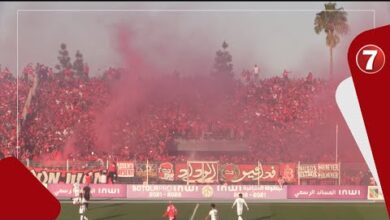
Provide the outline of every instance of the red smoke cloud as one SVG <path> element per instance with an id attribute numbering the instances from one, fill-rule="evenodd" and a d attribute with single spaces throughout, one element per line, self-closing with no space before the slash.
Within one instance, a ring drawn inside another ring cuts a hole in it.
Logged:
<path id="1" fill-rule="evenodd" d="M 122 60 L 123 70 L 120 80 L 110 81 L 110 99 L 105 107 L 96 113 L 92 128 L 94 132 L 94 146 L 97 151 L 111 152 L 122 146 L 113 146 L 113 141 L 116 137 L 114 133 L 119 121 L 137 119 L 149 105 L 168 103 L 178 103 L 201 116 L 202 120 L 212 121 L 225 120 L 235 116 L 227 115 L 229 111 L 229 104 L 225 103 L 226 98 L 235 87 L 230 81 L 214 80 L 204 74 L 188 76 L 189 80 L 178 80 L 175 76 L 162 73 L 152 64 L 146 61 L 142 55 L 142 50 L 135 49 L 134 42 L 135 33 L 130 30 L 124 25 L 118 25 L 116 29 L 114 45 Z M 328 112 L 325 124 L 316 124 L 306 130 L 306 135 L 294 134 L 284 137 L 285 148 L 291 147 L 295 148 L 312 149 L 313 153 L 323 152 L 329 154 L 335 154 L 335 125 L 340 123 L 340 150 L 342 155 L 351 155 L 350 159 L 354 161 L 361 161 L 360 154 L 338 111 L 335 104 L 334 93 L 337 83 L 331 83 L 324 93 L 316 95 L 317 99 L 310 104 L 316 108 L 329 105 L 334 107 L 332 112 Z M 63 153 L 73 152 L 72 147 L 75 140 L 70 137 Z M 328 63 L 324 63 L 324 72 L 327 72 Z M 205 64 L 199 63 L 194 66 L 201 66 Z M 318 140 L 315 144 L 312 140 Z"/>

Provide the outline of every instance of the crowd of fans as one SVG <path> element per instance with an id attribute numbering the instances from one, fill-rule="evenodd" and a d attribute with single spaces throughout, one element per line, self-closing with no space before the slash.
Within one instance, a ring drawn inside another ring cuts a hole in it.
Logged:
<path id="1" fill-rule="evenodd" d="M 0 122 L 0 154 L 5 156 L 10 155 L 16 155 L 18 154 L 16 146 L 17 140 L 17 118 L 22 112 L 22 108 L 27 96 L 31 83 L 25 82 L 17 82 L 17 80 L 11 72 L 6 68 L 2 69 L 0 64 Z M 17 114 L 17 109 L 20 112 Z"/>
<path id="2" fill-rule="evenodd" d="M 31 65 L 25 68 L 19 80 L 6 69 L 0 70 L 0 138 L 1 152 L 5 155 L 17 155 L 22 159 L 30 159 L 35 161 L 76 160 L 127 160 L 184 161 L 188 159 L 218 160 L 227 162 L 242 163 L 254 161 L 271 162 L 333 162 L 335 158 L 324 145 L 331 143 L 328 137 L 319 132 L 332 121 L 335 108 L 332 90 L 327 82 L 315 78 L 311 72 L 304 78 L 290 78 L 286 71 L 279 76 L 268 78 L 259 77 L 258 72 L 244 71 L 241 79 L 232 79 L 224 95 L 218 98 L 216 104 L 214 99 L 208 100 L 210 93 L 205 92 L 194 95 L 190 101 L 184 100 L 187 96 L 176 95 L 174 99 L 153 101 L 136 106 L 134 111 L 110 117 L 110 121 L 102 120 L 104 110 L 114 102 L 116 98 L 113 92 L 124 71 L 111 68 L 102 76 L 88 77 L 74 77 L 71 73 L 63 74 L 54 74 L 50 68 L 41 64 Z M 251 151 L 231 154 L 209 153 L 200 155 L 176 152 L 172 153 L 178 138 L 190 140 L 217 139 L 245 141 Z M 178 85 L 182 88 L 194 86 L 194 78 L 175 75 L 166 77 L 170 85 Z M 99 146 L 98 141 L 103 127 L 109 128 L 104 130 L 109 146 Z M 17 139 L 17 114 L 19 119 L 19 134 Z M 33 94 L 30 102 L 26 102 L 29 92 Z M 20 149 L 17 153 L 15 147 L 18 142 Z M 217 117 L 209 117 L 216 112 Z M 34 82 L 38 85 L 35 89 Z"/>

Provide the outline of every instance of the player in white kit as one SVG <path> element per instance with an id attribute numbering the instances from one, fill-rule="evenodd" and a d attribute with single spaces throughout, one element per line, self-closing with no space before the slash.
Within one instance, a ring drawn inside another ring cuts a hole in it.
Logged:
<path id="1" fill-rule="evenodd" d="M 238 197 L 234 202 L 232 206 L 233 209 L 235 205 L 236 207 L 237 205 L 237 210 L 238 220 L 243 220 L 242 216 L 243 214 L 244 204 L 246 207 L 248 212 L 249 210 L 248 206 L 246 202 L 242 197 L 244 196 L 240 193 L 239 195 L 239 199 Z"/>
<path id="2" fill-rule="evenodd" d="M 215 204 L 211 204 L 211 211 L 210 209 L 209 214 L 210 215 L 206 216 L 205 220 L 219 220 L 218 214 L 218 210 L 216 208 Z"/>
<path id="3" fill-rule="evenodd" d="M 73 199 L 73 204 L 75 205 L 79 203 L 81 189 L 78 183 L 74 183 L 73 186 L 73 197 L 72 201 Z"/>
<path id="4" fill-rule="evenodd" d="M 82 192 L 81 194 L 80 192 L 79 201 L 78 203 L 80 207 L 79 208 L 80 220 L 88 220 L 87 216 L 86 218 L 87 205 L 87 201 L 84 196 Z"/>

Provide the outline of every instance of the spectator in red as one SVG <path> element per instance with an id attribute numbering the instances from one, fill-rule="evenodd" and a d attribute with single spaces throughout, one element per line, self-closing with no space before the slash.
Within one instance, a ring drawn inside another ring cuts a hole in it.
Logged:
<path id="1" fill-rule="evenodd" d="M 90 185 L 91 183 L 91 177 L 90 173 L 87 173 L 85 177 L 85 183 L 86 185 Z"/>
<path id="2" fill-rule="evenodd" d="M 111 184 L 116 182 L 116 178 L 117 174 L 116 166 L 115 162 L 112 162 L 110 165 L 108 175 L 108 183 L 110 183 Z"/>
<path id="3" fill-rule="evenodd" d="M 308 162 L 331 161 L 333 157 L 321 157 L 322 151 L 315 152 L 311 151 L 322 145 L 310 132 L 310 128 L 326 122 L 329 111 L 336 106 L 332 103 L 320 105 L 313 102 L 323 98 L 327 84 L 310 74 L 308 78 L 292 78 L 284 81 L 283 76 L 265 78 L 254 82 L 251 69 L 242 72 L 242 80 L 236 80 L 231 87 L 232 94 L 226 94 L 218 102 L 223 110 L 223 117 L 215 117 L 209 114 L 214 100 L 210 99 L 207 89 L 196 91 L 196 96 L 185 96 L 177 95 L 177 99 L 147 102 L 140 107 L 138 114 L 121 115 L 111 121 L 112 128 L 106 131 L 111 140 L 112 153 L 108 154 L 98 149 L 96 137 L 96 120 L 114 100 L 112 82 L 120 79 L 122 69 L 108 68 L 103 77 L 94 76 L 87 80 L 69 77 L 64 81 L 61 74 L 54 74 L 51 80 L 40 80 L 28 109 L 28 117 L 21 123 L 19 139 L 22 155 L 38 162 L 59 158 L 63 160 L 70 158 L 74 161 L 113 160 L 109 156 L 127 160 L 132 159 L 145 161 L 147 157 L 152 161 L 186 161 L 190 156 L 179 153 L 172 155 L 168 154 L 176 139 L 224 139 L 245 141 L 250 148 L 250 153 L 233 156 L 217 154 L 209 157 L 199 154 L 196 159 L 208 159 L 239 163 L 246 162 L 304 161 Z M 15 154 L 16 136 L 15 118 L 19 117 L 26 102 L 26 98 L 32 88 L 32 82 L 19 82 L 19 109 L 16 113 L 16 77 L 2 71 L 0 83 L 0 142 L 1 150 L 6 156 Z M 204 82 L 186 76 L 178 77 L 166 77 L 159 80 L 170 85 L 179 85 L 187 93 L 195 93 L 187 88 L 203 86 Z M 116 166 L 111 164 L 108 181 L 115 182 L 116 176 Z M 64 156 L 62 150 L 70 146 L 75 149 L 73 153 Z M 36 73 L 50 71 L 43 64 Z M 66 69 L 64 73 L 71 74 L 71 69 Z M 92 157 L 90 152 L 96 152 Z M 329 94 L 333 101 L 333 94 Z"/>

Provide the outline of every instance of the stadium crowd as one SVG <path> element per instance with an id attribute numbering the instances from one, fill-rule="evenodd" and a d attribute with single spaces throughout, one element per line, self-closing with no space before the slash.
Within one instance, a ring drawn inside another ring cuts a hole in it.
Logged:
<path id="1" fill-rule="evenodd" d="M 260 79 L 251 75 L 251 71 L 244 71 L 241 79 L 234 79 L 226 95 L 218 100 L 217 106 L 213 106 L 207 98 L 211 93 L 201 93 L 185 101 L 188 96 L 180 95 L 172 99 L 148 102 L 137 107 L 137 112 L 120 114 L 110 118 L 108 129 L 102 131 L 109 141 L 109 146 L 99 146 L 98 136 L 102 136 L 101 132 L 105 122 L 101 120 L 102 114 L 115 98 L 114 93 L 115 81 L 121 80 L 122 70 L 111 68 L 106 71 L 103 76 L 87 77 L 78 77 L 70 73 L 64 74 L 53 74 L 51 68 L 40 64 L 34 66 L 30 64 L 24 70 L 18 80 L 7 68 L 0 70 L 0 117 L 1 121 L 0 132 L 1 154 L 6 156 L 17 155 L 21 159 L 28 159 L 45 163 L 67 159 L 75 161 L 109 161 L 123 160 L 184 162 L 189 159 L 214 160 L 232 163 L 242 163 L 262 161 L 262 163 L 285 162 L 334 162 L 335 158 L 330 151 L 322 146 L 331 143 L 326 136 L 317 132 L 333 120 L 332 113 L 335 109 L 335 104 L 325 96 L 330 95 L 328 83 L 317 79 L 310 73 L 305 78 L 289 78 L 287 72 L 275 77 Z M 179 152 L 172 153 L 176 139 L 198 140 L 207 139 L 242 140 L 249 146 L 250 152 L 234 153 L 208 153 L 190 154 Z M 194 78 L 175 75 L 165 77 L 171 85 L 178 85 L 182 88 L 190 87 L 194 82 Z M 19 149 L 15 148 L 17 127 L 16 123 L 17 109 L 19 110 Z M 359 182 L 354 175 L 349 176 L 345 174 L 346 182 Z M 213 111 L 224 116 L 210 117 Z M 29 93 L 33 94 L 29 102 Z"/>
<path id="2" fill-rule="evenodd" d="M 312 149 L 322 149 L 323 142 L 307 131 L 327 122 L 329 113 L 334 106 L 328 103 L 319 105 L 316 101 L 326 94 L 326 82 L 314 78 L 311 73 L 305 78 L 290 79 L 286 72 L 281 76 L 263 79 L 250 76 L 250 71 L 244 72 L 242 79 L 235 79 L 230 92 L 218 102 L 224 107 L 224 117 L 207 117 L 208 104 L 205 97 L 200 96 L 191 104 L 178 98 L 173 101 L 149 103 L 142 107 L 142 113 L 137 113 L 137 117 L 133 117 L 129 114 L 122 114 L 114 117 L 107 135 L 111 146 L 100 151 L 96 146 L 97 127 L 96 122 L 99 115 L 114 97 L 112 93 L 112 81 L 118 80 L 121 71 L 113 68 L 108 69 L 103 76 L 87 78 L 76 77 L 71 74 L 53 74 L 51 68 L 38 64 L 34 67 L 30 64 L 24 69 L 18 85 L 20 133 L 19 142 L 21 157 L 39 160 L 66 158 L 76 159 L 80 158 L 89 159 L 120 157 L 142 160 L 172 161 L 179 160 L 187 160 L 187 156 L 183 154 L 169 155 L 169 148 L 175 145 L 175 138 L 190 139 L 243 139 L 250 147 L 251 155 L 215 155 L 211 153 L 206 156 L 210 159 L 216 159 L 234 162 L 253 161 L 261 160 L 265 162 L 284 161 L 328 161 L 335 158 L 320 151 L 316 152 Z M 15 154 L 13 146 L 16 146 L 16 78 L 6 69 L 1 71 L 1 150 L 6 155 Z M 190 85 L 194 81 L 189 77 L 170 77 L 174 84 Z M 30 103 L 26 103 L 27 95 L 33 87 L 34 80 L 39 80 Z M 22 109 L 27 108 L 27 113 L 23 116 Z"/>

